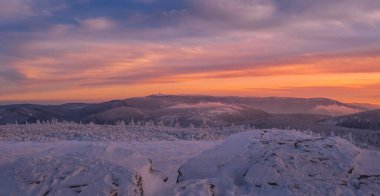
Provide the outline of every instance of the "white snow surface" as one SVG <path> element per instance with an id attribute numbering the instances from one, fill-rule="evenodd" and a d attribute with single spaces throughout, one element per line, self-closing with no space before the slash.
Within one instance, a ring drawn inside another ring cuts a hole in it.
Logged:
<path id="1" fill-rule="evenodd" d="M 113 142 L 102 143 L 96 142 L 61 141 L 53 143 L 17 142 L 0 142 L 0 196 L 23 195 L 99 195 L 106 195 L 110 196 L 123 195 L 155 195 L 172 186 L 176 183 L 178 169 L 188 158 L 216 145 L 216 142 L 180 141 L 134 142 L 127 143 Z"/>
<path id="2" fill-rule="evenodd" d="M 122 146 L 114 144 L 104 145 L 76 142 L 76 143 L 38 144 L 26 144 L 22 143 L 14 144 L 6 143 L 1 145 L 0 171 L 0 195 L 73 195 L 77 194 L 88 195 L 140 195 L 143 191 L 145 187 L 142 180 L 149 179 L 149 183 L 164 183 L 156 176 L 149 173 L 150 165 L 149 161 L 138 154 Z"/>
<path id="3" fill-rule="evenodd" d="M 248 132 L 238 133 L 227 138 L 224 142 L 212 141 L 182 141 L 184 140 L 138 142 L 117 140 L 104 142 L 73 141 L 55 140 L 48 142 L 10 140 L 0 141 L 0 195 L 141 195 L 279 195 L 380 195 L 380 152 L 373 150 L 362 149 L 355 146 L 346 140 L 336 137 L 321 138 L 304 134 L 296 131 L 284 130 L 254 130 Z"/>
<path id="4" fill-rule="evenodd" d="M 346 140 L 337 137 L 321 138 L 310 136 L 299 132 L 278 130 L 264 130 L 237 134 L 229 137 L 222 144 L 191 159 L 181 166 L 177 184 L 169 195 L 380 195 L 380 152 L 371 150 L 360 149 Z"/>

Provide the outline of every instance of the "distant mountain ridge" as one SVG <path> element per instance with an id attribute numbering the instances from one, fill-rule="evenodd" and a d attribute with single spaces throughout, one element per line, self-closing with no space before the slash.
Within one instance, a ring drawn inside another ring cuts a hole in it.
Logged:
<path id="1" fill-rule="evenodd" d="M 368 110 L 367 108 L 356 106 L 325 98 L 297 98 L 275 97 L 237 97 L 231 96 L 225 97 L 194 95 L 160 95 L 162 94 L 143 97 L 138 97 L 121 100 L 116 100 L 100 103 L 89 104 L 83 103 L 71 103 L 59 105 L 49 105 L 21 104 L 0 106 L 0 124 L 35 122 L 56 119 L 60 121 L 70 121 L 88 123 L 88 122 L 101 123 L 114 123 L 122 120 L 127 121 L 144 121 L 151 120 L 156 121 L 161 121 L 167 124 L 180 123 L 184 125 L 196 124 L 194 125 L 208 124 L 212 123 L 216 125 L 250 122 L 257 119 L 268 118 L 280 115 L 290 116 L 293 118 L 302 118 L 302 115 L 293 115 L 296 114 L 308 114 L 312 120 L 315 118 L 319 119 L 323 116 L 336 116 L 350 114 Z M 309 115 L 317 115 L 313 118 Z"/>
<path id="2" fill-rule="evenodd" d="M 355 128 L 373 130 L 380 130 L 380 109 L 376 110 L 374 110 L 366 111 L 358 113 L 342 116 L 321 121 L 322 124 L 327 124 L 350 128 Z"/>
<path id="3" fill-rule="evenodd" d="M 370 110 L 380 109 L 380 105 L 373 104 L 363 103 L 349 103 L 350 105 L 354 105 L 360 107 L 366 108 Z"/>

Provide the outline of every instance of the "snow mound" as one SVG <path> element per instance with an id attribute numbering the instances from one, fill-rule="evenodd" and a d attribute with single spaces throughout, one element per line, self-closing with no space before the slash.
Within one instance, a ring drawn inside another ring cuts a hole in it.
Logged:
<path id="1" fill-rule="evenodd" d="M 380 195 L 380 152 L 361 149 L 355 146 L 346 140 L 337 137 L 323 138 L 314 137 L 294 131 L 270 130 L 262 130 L 242 133 L 231 136 L 220 145 L 197 156 L 190 159 L 179 168 L 177 183 L 169 194 L 174 195 L 373 195 Z"/>
<path id="2" fill-rule="evenodd" d="M 155 192 L 155 188 L 163 184 L 165 178 L 156 171 L 152 171 L 151 164 L 148 160 L 118 144 L 100 144 L 81 142 L 68 142 L 64 143 L 60 142 L 58 146 L 54 144 L 32 143 L 2 143 L 0 151 L 0 195 L 75 195 L 79 194 L 84 195 L 134 195 L 151 194 Z"/>

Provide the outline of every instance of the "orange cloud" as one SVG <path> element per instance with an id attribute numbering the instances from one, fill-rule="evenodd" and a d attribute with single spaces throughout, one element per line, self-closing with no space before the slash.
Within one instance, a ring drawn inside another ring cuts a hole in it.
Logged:
<path id="1" fill-rule="evenodd" d="M 276 10 L 271 4 L 244 6 L 244 2 L 228 4 L 247 13 L 235 13 L 231 8 L 220 7 L 222 13 L 228 13 L 226 20 L 230 22 L 237 17 L 243 24 L 238 24 L 238 30 L 217 31 L 223 29 L 223 23 L 217 23 L 212 35 L 194 37 L 182 34 L 192 30 L 185 26 L 204 28 L 204 24 L 200 19 L 214 20 L 214 15 L 203 12 L 201 18 L 185 20 L 184 24 L 148 30 L 124 29 L 117 30 L 122 23 L 106 17 L 100 17 L 84 20 L 76 20 L 76 24 L 54 24 L 49 28 L 31 33 L 31 38 L 14 48 L 15 54 L 5 61 L 1 61 L 0 74 L 0 100 L 20 100 L 24 99 L 43 100 L 104 100 L 144 95 L 158 92 L 180 94 L 210 94 L 221 95 L 327 97 L 348 101 L 380 103 L 378 84 L 380 84 L 380 48 L 368 38 L 356 35 L 357 31 L 350 31 L 350 26 L 343 21 L 339 22 L 332 20 L 321 21 L 297 20 L 281 27 L 259 28 L 253 30 L 246 25 L 250 22 L 270 18 Z M 349 31 L 345 36 L 337 36 L 342 29 Z M 258 16 L 246 10 L 261 10 Z M 301 33 L 310 29 L 319 33 Z M 370 14 L 373 22 L 376 15 Z M 352 40 L 347 34 L 354 35 Z M 107 30 L 107 34 L 101 33 Z"/>

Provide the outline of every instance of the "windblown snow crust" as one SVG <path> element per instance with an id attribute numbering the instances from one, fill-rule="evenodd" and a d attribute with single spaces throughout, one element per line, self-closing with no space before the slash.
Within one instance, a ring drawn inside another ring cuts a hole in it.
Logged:
<path id="1" fill-rule="evenodd" d="M 1 144 L 0 171 L 0 195 L 75 195 L 79 194 L 84 195 L 107 195 L 111 196 L 122 195 L 141 195 L 154 192 L 154 188 L 164 183 L 161 175 L 152 173 L 150 162 L 138 154 L 120 145 L 114 144 L 110 144 L 106 145 L 81 142 L 72 142 L 64 143 L 60 142 L 58 146 L 44 143 L 5 144 Z"/>
<path id="2" fill-rule="evenodd" d="M 323 138 L 314 137 L 293 131 L 269 130 L 242 133 L 231 136 L 223 143 L 215 148 L 207 151 L 187 161 L 179 170 L 178 183 L 171 193 L 181 195 L 373 195 L 378 195 L 380 191 L 380 152 L 365 150 L 356 147 L 346 140 L 337 137 Z"/>
<path id="3" fill-rule="evenodd" d="M 355 146 L 348 141 L 337 137 L 317 137 L 304 134 L 300 132 L 287 130 L 255 130 L 248 132 L 242 132 L 228 137 L 224 142 L 200 141 L 189 141 L 111 142 L 66 141 L 59 140 L 54 142 L 36 142 L 4 141 L 0 142 L 0 195 L 104 195 L 108 196 L 123 195 L 156 195 L 160 196 L 179 195 L 299 195 L 380 195 L 380 152 L 375 150 L 362 149 Z"/>

